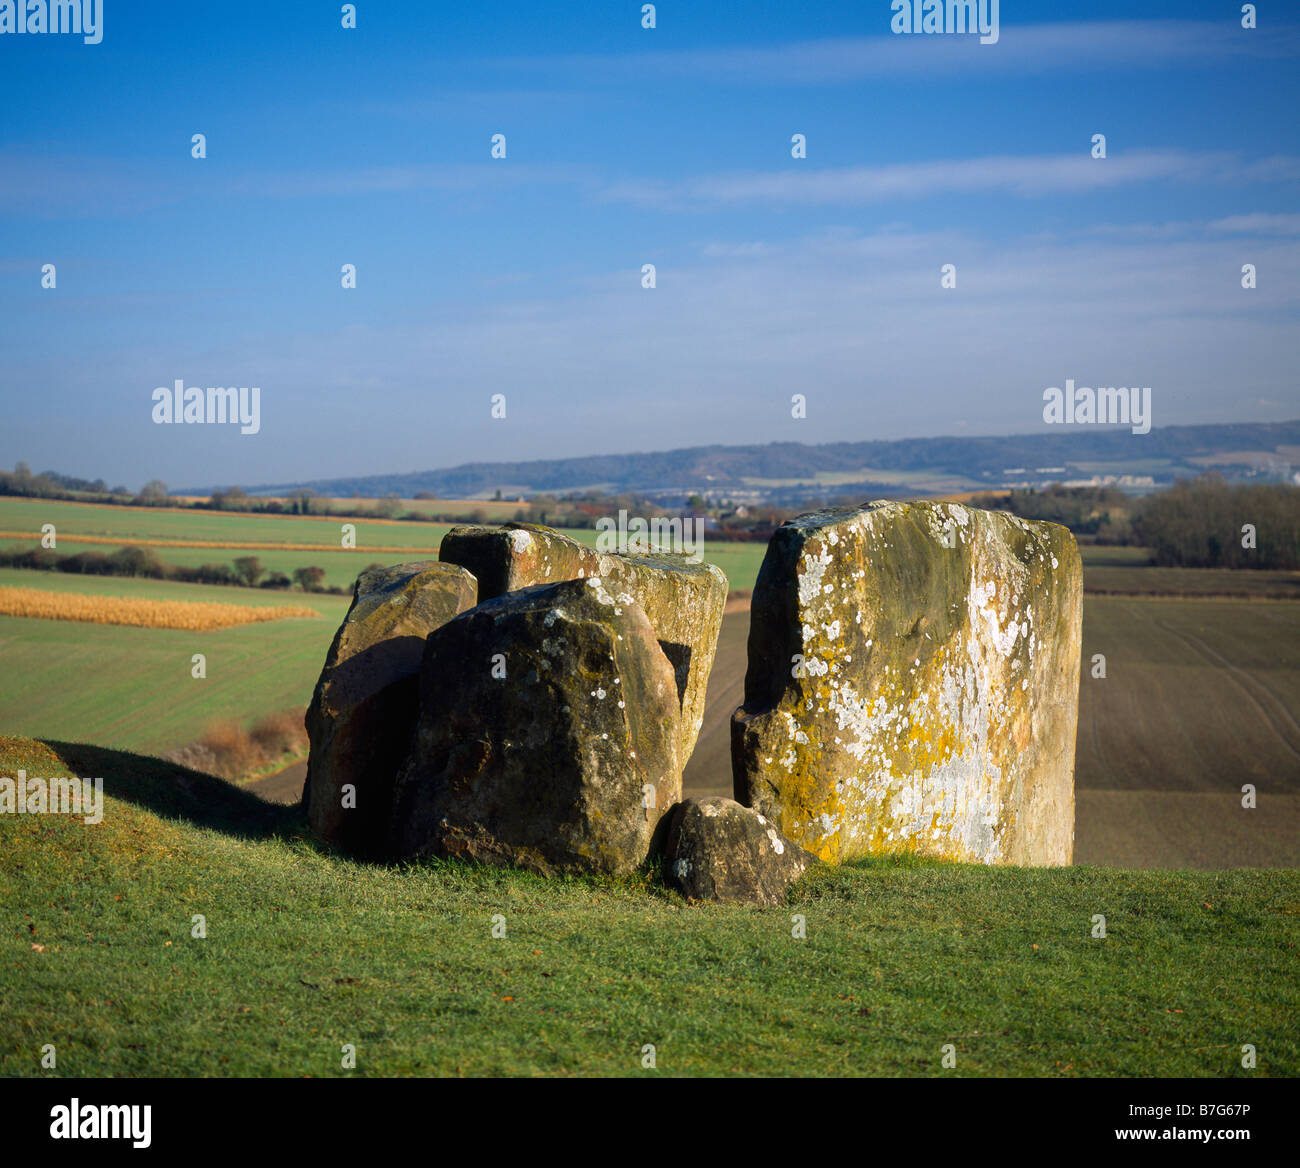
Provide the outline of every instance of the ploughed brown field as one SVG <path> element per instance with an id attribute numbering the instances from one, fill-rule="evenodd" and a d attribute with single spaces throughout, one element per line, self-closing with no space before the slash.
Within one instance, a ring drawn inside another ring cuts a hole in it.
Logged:
<path id="1" fill-rule="evenodd" d="M 1076 752 L 1076 863 L 1131 868 L 1297 867 L 1300 855 L 1300 604 L 1284 601 L 1089 596 L 1085 597 L 1079 727 Z M 723 622 L 699 741 L 683 775 L 686 795 L 731 794 L 729 716 L 742 701 L 750 613 L 733 605 Z M 300 796 L 305 762 L 251 786 L 262 797 L 290 802 Z M 1243 784 L 1257 787 L 1257 807 L 1250 811 L 1241 806 Z M 1092 657 L 1099 653 L 1106 656 L 1106 678 L 1092 678 Z"/>

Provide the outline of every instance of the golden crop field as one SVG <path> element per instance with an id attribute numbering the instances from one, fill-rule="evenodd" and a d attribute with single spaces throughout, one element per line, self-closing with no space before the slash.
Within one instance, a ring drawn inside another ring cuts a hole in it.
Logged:
<path id="1" fill-rule="evenodd" d="M 292 618 L 315 618 L 320 614 L 313 609 L 290 605 L 258 606 L 213 602 L 165 601 L 139 597 L 108 596 L 15 587 L 0 587 L 0 615 L 18 617 L 197 631 L 223 629 L 245 624 Z"/>

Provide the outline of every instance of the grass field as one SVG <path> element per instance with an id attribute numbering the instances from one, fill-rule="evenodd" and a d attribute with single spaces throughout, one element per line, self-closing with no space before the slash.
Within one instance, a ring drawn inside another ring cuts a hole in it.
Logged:
<path id="1" fill-rule="evenodd" d="M 325 620 L 200 634 L 87 626 L 57 629 L 56 622 L 0 617 L 0 652 L 8 668 L 0 672 L 0 730 L 56 736 L 155 753 L 192 743 L 211 724 L 229 719 L 245 724 L 268 712 L 305 707 L 349 598 L 48 572 L 0 569 L 0 585 L 169 601 L 212 601 L 256 605 L 302 603 L 321 612 Z M 252 516 L 0 499 L 0 530 L 39 530 L 41 523 L 53 522 L 60 533 L 107 537 L 102 545 L 67 543 L 63 551 L 101 550 L 110 553 L 122 545 L 107 538 L 319 543 L 323 533 L 339 529 L 335 520 L 282 516 Z M 349 589 L 357 573 L 372 563 L 401 563 L 414 557 L 410 547 L 437 547 L 448 526 L 422 523 L 381 522 L 358 525 L 358 538 L 393 545 L 389 554 L 339 549 L 331 552 L 164 547 L 158 553 L 166 562 L 195 566 L 255 553 L 265 569 L 291 575 L 295 568 L 315 564 L 327 569 L 326 584 Z M 720 544 L 706 552 L 733 579 L 751 585 L 765 548 L 760 544 Z M 190 677 L 192 654 L 207 654 L 207 680 Z M 576 531 L 571 534 L 594 548 L 597 532 Z M 12 543 L 34 547 L 36 538 Z"/>
<path id="2" fill-rule="evenodd" d="M 23 549 L 39 546 L 41 525 L 52 522 L 59 534 L 78 537 L 76 542 L 64 539 L 56 550 L 67 554 L 92 550 L 110 554 L 129 541 L 169 541 L 239 544 L 231 547 L 153 546 L 163 561 L 193 568 L 206 563 L 231 563 L 238 556 L 256 555 L 265 569 L 291 576 L 295 568 L 316 565 L 326 570 L 325 586 L 349 588 L 359 572 L 373 563 L 394 564 L 417 558 L 431 558 L 451 525 L 437 523 L 235 514 L 167 509 L 116 507 L 0 497 L 0 532 L 31 531 L 31 537 L 0 536 L 0 547 Z M 705 558 L 723 568 L 733 588 L 751 589 L 766 547 L 761 543 L 705 543 Z M 341 523 L 355 522 L 357 544 L 390 551 L 344 549 L 341 545 Z M 589 547 L 595 547 L 598 534 L 595 530 L 572 529 L 565 532 Z M 300 550 L 285 548 L 284 544 L 311 545 Z"/>
<path id="3" fill-rule="evenodd" d="M 325 620 L 206 635 L 199 645 L 190 634 L 122 629 L 55 629 L 53 623 L 0 617 L 0 646 L 9 669 L 0 674 L 0 728 L 13 732 L 91 739 L 132 750 L 159 751 L 190 743 L 212 722 L 232 718 L 243 723 L 269 711 L 305 706 L 347 598 L 0 569 L 0 585 L 163 599 L 259 604 L 305 603 L 321 612 Z M 1084 685 L 1105 686 L 1097 716 L 1116 732 L 1080 754 L 1080 778 L 1090 781 L 1097 767 L 1117 776 L 1173 765 L 1180 774 L 1200 774 L 1211 757 L 1250 775 L 1296 773 L 1297 761 L 1270 726 L 1288 724 L 1278 711 L 1260 723 L 1259 704 L 1246 701 L 1234 673 L 1224 681 L 1187 637 L 1200 636 L 1187 620 L 1216 630 L 1210 638 L 1213 652 L 1251 675 L 1273 663 L 1270 685 L 1293 710 L 1300 707 L 1295 685 L 1298 607 L 1198 607 L 1181 614 L 1164 607 L 1137 609 L 1117 599 L 1089 595 L 1085 607 L 1085 657 L 1105 651 L 1112 663 L 1108 683 L 1094 682 L 1085 671 Z M 331 520 L 128 509 L 5 499 L 0 500 L 0 528 L 51 520 L 64 532 L 114 531 L 132 537 L 318 541 Z M 1142 567 L 1143 549 L 1084 546 L 1086 585 L 1182 597 L 1229 590 L 1251 595 L 1284 594 L 1296 586 L 1296 573 L 1223 572 Z M 329 552 L 259 551 L 263 566 L 288 573 L 307 562 L 328 566 L 330 583 L 346 587 L 369 562 L 402 562 L 410 553 L 397 549 L 388 556 L 344 550 Z M 751 588 L 766 546 L 757 543 L 710 544 L 706 554 L 727 572 L 734 588 Z M 373 527 L 385 540 L 440 540 L 444 526 L 388 522 Z M 196 564 L 243 554 L 168 548 L 164 559 Z M 1234 725 L 1245 726 L 1253 744 L 1249 750 L 1224 752 Z M 207 651 L 209 677 L 202 682 L 189 678 L 190 656 Z M 1194 726 L 1184 727 L 1185 711 L 1193 698 L 1210 712 Z M 1180 670 L 1199 671 L 1190 691 L 1182 689 Z M 1159 708 L 1133 704 L 1143 694 L 1159 695 Z M 1094 742 L 1095 731 L 1085 715 L 1080 741 Z M 1146 735 L 1147 716 L 1162 729 L 1159 736 Z M 594 547 L 596 532 L 573 533 Z"/>
<path id="4" fill-rule="evenodd" d="M 318 611 L 322 619 L 282 621 L 204 632 L 136 628 L 0 617 L 0 725 L 5 732 L 49 735 L 151 753 L 181 746 L 195 739 L 211 723 L 227 719 L 247 721 L 272 711 L 306 707 L 333 634 L 346 611 L 350 598 L 293 592 L 292 603 Z M 101 595 L 275 606 L 287 602 L 283 593 L 146 580 L 79 576 L 0 569 L 0 585 L 26 586 L 38 578 L 44 588 Z M 206 680 L 193 679 L 191 659 L 196 652 L 206 655 Z"/>
<path id="5" fill-rule="evenodd" d="M 449 525 L 375 519 L 361 520 L 283 515 L 263 515 L 164 508 L 102 506 L 35 499 L 0 497 L 0 531 L 31 531 L 37 540 L 43 524 L 53 523 L 59 533 L 104 537 L 107 544 L 119 539 L 340 545 L 340 526 L 347 521 L 357 526 L 357 543 L 395 547 L 436 547 L 439 539 L 429 533 L 445 531 Z"/>
<path id="6" fill-rule="evenodd" d="M 1300 1075 L 1296 944 L 1300 937 L 1300 870 L 1237 867 L 1294 862 L 1300 811 L 1300 605 L 1282 600 L 1202 598 L 1205 592 L 1286 590 L 1287 573 L 1192 573 L 1141 566 L 1141 549 L 1084 549 L 1086 584 L 1147 595 L 1085 597 L 1078 762 L 1077 856 L 1132 866 L 1036 871 L 879 860 L 812 874 L 781 910 L 688 906 L 652 878 L 552 880 L 444 863 L 395 869 L 354 864 L 312 843 L 296 808 L 267 805 L 249 792 L 147 756 L 194 741 L 209 725 L 304 707 L 349 597 L 0 569 L 0 585 L 91 596 L 310 607 L 321 617 L 197 633 L 0 617 L 0 732 L 44 737 L 55 747 L 0 738 L 0 774 L 103 776 L 109 801 L 101 825 L 63 816 L 0 816 L 0 902 L 11 907 L 0 956 L 0 1075 L 36 1075 L 42 1044 L 55 1043 L 60 1075 L 608 1074 L 1163 1075 L 1240 1076 L 1240 1046 L 1255 1045 L 1261 1075 Z M 327 521 L 71 507 L 62 515 L 12 514 L 0 499 L 0 531 L 40 526 L 113 537 L 319 543 Z M 729 786 L 727 716 L 738 701 L 748 614 L 728 616 L 690 779 L 695 792 Z M 256 551 L 272 571 L 319 563 L 343 587 L 368 563 L 410 560 L 410 546 L 436 546 L 445 526 L 378 523 L 357 535 L 394 548 L 389 557 L 365 552 Z M 764 544 L 710 545 L 735 587 L 752 588 Z M 242 550 L 164 548 L 168 562 L 230 561 Z M 1239 787 L 1257 785 L 1260 808 L 1240 810 Z M 357 1070 L 341 1070 L 341 1044 L 357 1045 Z M 1151 870 L 1151 863 L 1224 868 L 1205 872 Z M 1091 654 L 1106 654 L 1107 678 L 1090 677 Z M 807 940 L 791 937 L 791 914 L 807 917 Z M 656 1046 L 657 1071 L 641 1070 L 643 1045 Z M 507 939 L 490 938 L 493 914 L 507 917 Z M 192 654 L 207 656 L 207 679 L 191 677 Z M 193 913 L 207 918 L 207 939 L 190 936 Z M 1107 938 L 1090 936 L 1095 913 L 1106 915 Z M 958 1051 L 954 1071 L 939 1062 L 946 1043 Z"/>
<path id="7" fill-rule="evenodd" d="M 1293 1076 L 1300 1072 L 1300 984 L 1295 975 L 1300 926 L 1300 874 L 1293 872 L 1128 872 L 1091 868 L 1030 870 L 882 861 L 817 872 L 796 886 L 787 907 L 763 910 L 686 904 L 648 878 L 551 880 L 448 863 L 397 869 L 358 865 L 323 852 L 303 836 L 296 810 L 272 807 L 220 781 L 102 750 L 0 740 L 0 774 L 105 776 L 105 820 L 92 827 L 66 816 L 0 816 L 0 902 L 10 907 L 0 952 L 0 1075 L 804 1075 Z M 56 1046 L 57 1070 L 40 1072 L 41 1046 Z M 356 1071 L 341 1070 L 341 1044 L 356 1044 Z M 1257 1070 L 1240 1068 L 1243 1043 L 1258 1048 Z M 657 1069 L 641 1070 L 641 1049 L 654 1044 Z M 806 917 L 806 940 L 791 937 L 793 913 Z M 206 940 L 190 936 L 194 913 L 206 917 Z M 491 939 L 492 915 L 505 916 L 506 938 Z M 956 1047 L 956 1068 L 941 1068 L 942 1046 Z M 1106 916 L 1106 939 L 1091 936 L 1096 913 Z"/>

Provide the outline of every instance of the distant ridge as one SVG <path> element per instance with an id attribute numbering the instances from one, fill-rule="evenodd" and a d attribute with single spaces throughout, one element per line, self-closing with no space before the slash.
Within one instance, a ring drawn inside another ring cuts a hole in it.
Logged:
<path id="1" fill-rule="evenodd" d="M 1286 422 L 1155 427 L 1146 435 L 1134 435 L 1126 428 L 1061 427 L 1058 431 L 1003 437 L 945 437 L 818 444 L 714 445 L 665 451 L 515 462 L 476 462 L 440 470 L 317 480 L 244 487 L 254 495 L 281 495 L 306 487 L 325 495 L 375 497 L 428 492 L 440 498 L 472 498 L 500 490 L 510 496 L 591 488 L 669 498 L 694 492 L 750 495 L 766 498 L 847 493 L 876 487 L 910 491 L 978 489 L 1122 475 L 1152 481 L 1123 483 L 1128 486 L 1160 485 L 1216 467 L 1232 478 L 1253 473 L 1276 481 L 1300 470 L 1300 419 Z M 175 492 L 205 494 L 212 488 Z M 818 475 L 834 476 L 833 481 L 818 481 Z"/>

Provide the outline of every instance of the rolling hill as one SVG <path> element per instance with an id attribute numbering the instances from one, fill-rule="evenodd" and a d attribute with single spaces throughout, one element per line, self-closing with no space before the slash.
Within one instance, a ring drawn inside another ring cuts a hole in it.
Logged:
<path id="1" fill-rule="evenodd" d="M 323 495 L 377 497 L 392 493 L 408 498 L 425 491 L 441 498 L 474 498 L 501 490 L 509 496 L 596 489 L 611 493 L 640 493 L 670 502 L 698 491 L 772 502 L 800 501 L 812 491 L 824 494 L 919 493 L 1044 484 L 1060 481 L 1111 481 L 1140 490 L 1213 469 L 1230 478 L 1291 479 L 1300 469 L 1300 425 L 1300 421 L 1163 427 L 1138 436 L 1125 429 L 1094 428 L 1000 437 L 947 437 L 813 444 L 784 442 L 761 445 L 710 445 L 662 452 L 615 454 L 520 462 L 476 462 L 445 469 L 247 486 L 251 494 L 279 496 L 308 487 Z M 182 490 L 179 494 L 208 494 L 211 487 Z"/>

